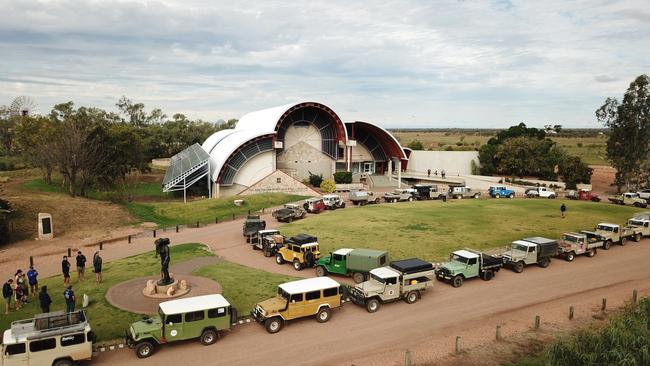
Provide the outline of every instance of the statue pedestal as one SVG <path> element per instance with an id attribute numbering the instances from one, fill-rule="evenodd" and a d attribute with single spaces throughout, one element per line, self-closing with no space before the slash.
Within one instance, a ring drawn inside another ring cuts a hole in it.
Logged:
<path id="1" fill-rule="evenodd" d="M 151 280 L 147 281 L 146 287 L 142 290 L 143 295 L 150 298 L 165 299 L 169 299 L 182 296 L 186 294 L 190 291 L 190 288 L 186 281 L 184 280 L 179 281 L 174 279 L 174 280 L 171 284 L 163 285 L 158 285 L 157 281 Z"/>

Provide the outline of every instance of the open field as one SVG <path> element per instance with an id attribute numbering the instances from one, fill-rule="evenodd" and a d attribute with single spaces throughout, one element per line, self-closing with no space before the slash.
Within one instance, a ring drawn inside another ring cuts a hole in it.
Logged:
<path id="1" fill-rule="evenodd" d="M 467 200 L 427 201 L 367 206 L 360 209 L 345 209 L 283 226 L 283 234 L 309 233 L 318 236 L 322 252 L 328 252 L 343 247 L 362 247 L 389 250 L 393 259 L 413 257 L 420 257 L 426 260 L 437 261 L 445 259 L 451 251 L 467 247 L 483 250 L 505 247 L 511 240 L 531 236 L 545 236 L 558 239 L 562 232 L 589 229 L 603 221 L 623 223 L 639 209 L 602 203 L 540 199 L 487 199 Z M 558 209 L 563 201 L 568 206 L 567 217 L 563 220 Z"/>
<path id="2" fill-rule="evenodd" d="M 482 132 L 478 131 L 473 132 L 469 131 L 457 132 L 427 131 L 412 131 L 408 132 L 392 132 L 404 146 L 408 145 L 412 140 L 418 140 L 423 143 L 424 147 L 429 150 L 452 150 L 456 151 L 463 150 L 473 150 L 477 149 L 488 141 L 494 135 L 489 131 Z M 594 135 L 587 137 L 562 137 L 550 136 L 550 138 L 569 153 L 581 157 L 587 164 L 594 165 L 609 165 L 605 157 L 605 152 L 607 140 L 607 135 Z"/>
<path id="3" fill-rule="evenodd" d="M 157 182 L 138 182 L 132 193 L 137 200 L 155 199 L 160 200 L 170 199 L 172 196 L 168 193 L 162 192 L 161 184 Z M 67 194 L 67 187 L 62 187 L 59 180 L 48 186 L 42 178 L 38 178 L 25 182 L 24 187 L 31 190 L 53 193 L 60 193 Z M 116 199 L 116 190 L 103 190 L 91 189 L 88 193 L 88 198 L 100 200 L 108 200 L 108 201 Z"/>

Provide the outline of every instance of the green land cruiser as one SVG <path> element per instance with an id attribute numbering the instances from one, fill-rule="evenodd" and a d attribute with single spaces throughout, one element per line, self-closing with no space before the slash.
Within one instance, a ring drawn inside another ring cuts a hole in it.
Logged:
<path id="1" fill-rule="evenodd" d="M 157 315 L 131 324 L 129 330 L 125 331 L 125 342 L 130 348 L 134 348 L 137 356 L 142 359 L 152 355 L 156 346 L 177 341 L 199 338 L 202 344 L 209 345 L 216 342 L 221 332 L 230 329 L 232 323 L 237 320 L 237 312 L 221 294 L 214 294 L 167 301 L 160 304 Z"/>

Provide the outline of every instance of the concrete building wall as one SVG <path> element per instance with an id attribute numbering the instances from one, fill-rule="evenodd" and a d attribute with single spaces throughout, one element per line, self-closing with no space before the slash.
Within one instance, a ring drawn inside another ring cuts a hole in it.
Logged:
<path id="1" fill-rule="evenodd" d="M 286 172 L 286 173 L 299 180 L 307 179 L 310 172 L 314 174 L 321 174 L 325 177 L 330 177 L 333 173 L 334 162 L 332 158 L 324 154 L 318 149 L 306 142 L 301 141 L 291 145 L 288 149 L 285 149 L 277 155 L 277 168 Z"/>
<path id="2" fill-rule="evenodd" d="M 319 194 L 299 181 L 283 172 L 278 169 L 255 184 L 241 192 L 240 195 L 250 195 L 254 194 L 276 192 L 308 196 L 319 196 Z"/>
<path id="3" fill-rule="evenodd" d="M 274 171 L 273 162 L 273 157 L 274 151 L 267 151 L 254 157 L 245 163 L 235 177 L 233 183 L 239 185 L 245 186 L 247 187 L 252 185 L 256 182 L 268 175 Z"/>
<path id="4" fill-rule="evenodd" d="M 413 151 L 409 157 L 408 168 L 409 172 L 422 173 L 426 174 L 427 170 L 431 169 L 432 175 L 436 169 L 439 175 L 443 168 L 448 175 L 457 174 L 471 174 L 471 163 L 472 159 L 477 165 L 479 161 L 477 151 Z"/>
<path id="5" fill-rule="evenodd" d="M 352 146 L 352 155 L 351 157 L 353 162 L 373 161 L 374 160 L 371 154 L 366 147 L 361 144 L 357 142 L 356 146 Z"/>

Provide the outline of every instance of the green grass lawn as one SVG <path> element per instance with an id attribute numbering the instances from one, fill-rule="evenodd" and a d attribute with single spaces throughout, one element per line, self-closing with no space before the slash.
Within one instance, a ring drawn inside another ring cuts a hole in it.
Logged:
<path id="1" fill-rule="evenodd" d="M 239 216 L 246 215 L 250 209 L 251 212 L 266 208 L 276 206 L 306 198 L 302 196 L 279 193 L 268 193 L 239 197 L 244 200 L 243 206 L 235 206 L 233 202 L 235 198 L 231 197 L 216 199 L 207 199 L 185 203 L 181 202 L 131 203 L 125 205 L 132 215 L 142 222 L 154 222 L 161 226 L 172 226 L 178 224 L 194 225 L 198 220 L 202 223 L 213 223 L 216 216 L 220 220 L 231 219 L 232 215 Z"/>
<path id="2" fill-rule="evenodd" d="M 105 298 L 105 294 L 109 288 L 119 283 L 139 277 L 159 274 L 159 258 L 155 258 L 154 251 L 110 262 L 105 262 L 103 268 L 103 283 L 98 285 L 95 281 L 92 271 L 92 265 L 86 268 L 86 281 L 78 283 L 76 273 L 71 273 L 73 289 L 77 297 L 77 307 L 81 306 L 83 294 L 87 294 L 90 298 L 90 305 L 86 310 L 93 329 L 101 342 L 119 338 L 130 323 L 140 319 L 140 315 L 127 312 L 116 308 L 109 304 Z M 193 258 L 213 255 L 204 245 L 196 244 L 184 244 L 171 247 L 172 263 L 177 263 Z M 39 280 L 39 285 L 48 285 L 48 291 L 53 301 L 50 311 L 65 310 L 65 302 L 63 296 L 64 288 L 62 275 Z M 0 329 L 8 329 L 12 321 L 29 318 L 40 312 L 37 298 L 32 300 L 18 312 L 12 310 L 9 315 L 3 315 L 0 320 Z M 89 260 L 92 261 L 92 253 L 85 253 Z"/>
<path id="3" fill-rule="evenodd" d="M 568 208 L 567 217 L 562 220 L 559 210 L 562 200 L 535 199 L 466 199 L 468 200 L 432 201 L 376 205 L 359 208 L 340 210 L 283 226 L 282 231 L 285 235 L 307 233 L 318 236 L 322 252 L 326 253 L 342 247 L 387 249 L 393 259 L 418 257 L 431 261 L 445 260 L 450 252 L 467 247 L 483 250 L 504 247 L 513 240 L 531 236 L 544 236 L 557 239 L 564 231 L 586 230 L 591 229 L 599 222 L 608 221 L 622 224 L 640 209 L 603 203 L 564 201 Z"/>
<path id="4" fill-rule="evenodd" d="M 277 286 L 282 283 L 299 279 L 299 278 L 271 273 L 229 262 L 223 262 L 217 264 L 204 267 L 194 271 L 194 275 L 210 278 L 220 283 L 223 289 L 223 294 L 232 305 L 237 309 L 240 316 L 250 313 L 256 303 L 273 296 L 277 291 Z"/>
<path id="5" fill-rule="evenodd" d="M 169 193 L 162 192 L 162 189 L 160 183 L 152 182 L 139 182 L 133 192 L 134 197 L 142 199 L 143 198 L 148 198 L 163 199 L 172 197 Z M 59 193 L 68 194 L 67 187 L 63 187 L 58 179 L 51 184 L 46 184 L 43 178 L 37 178 L 24 183 L 25 188 L 38 191 L 50 193 Z M 115 190 L 103 190 L 91 188 L 88 194 L 88 198 L 102 200 L 115 200 L 117 197 Z"/>

